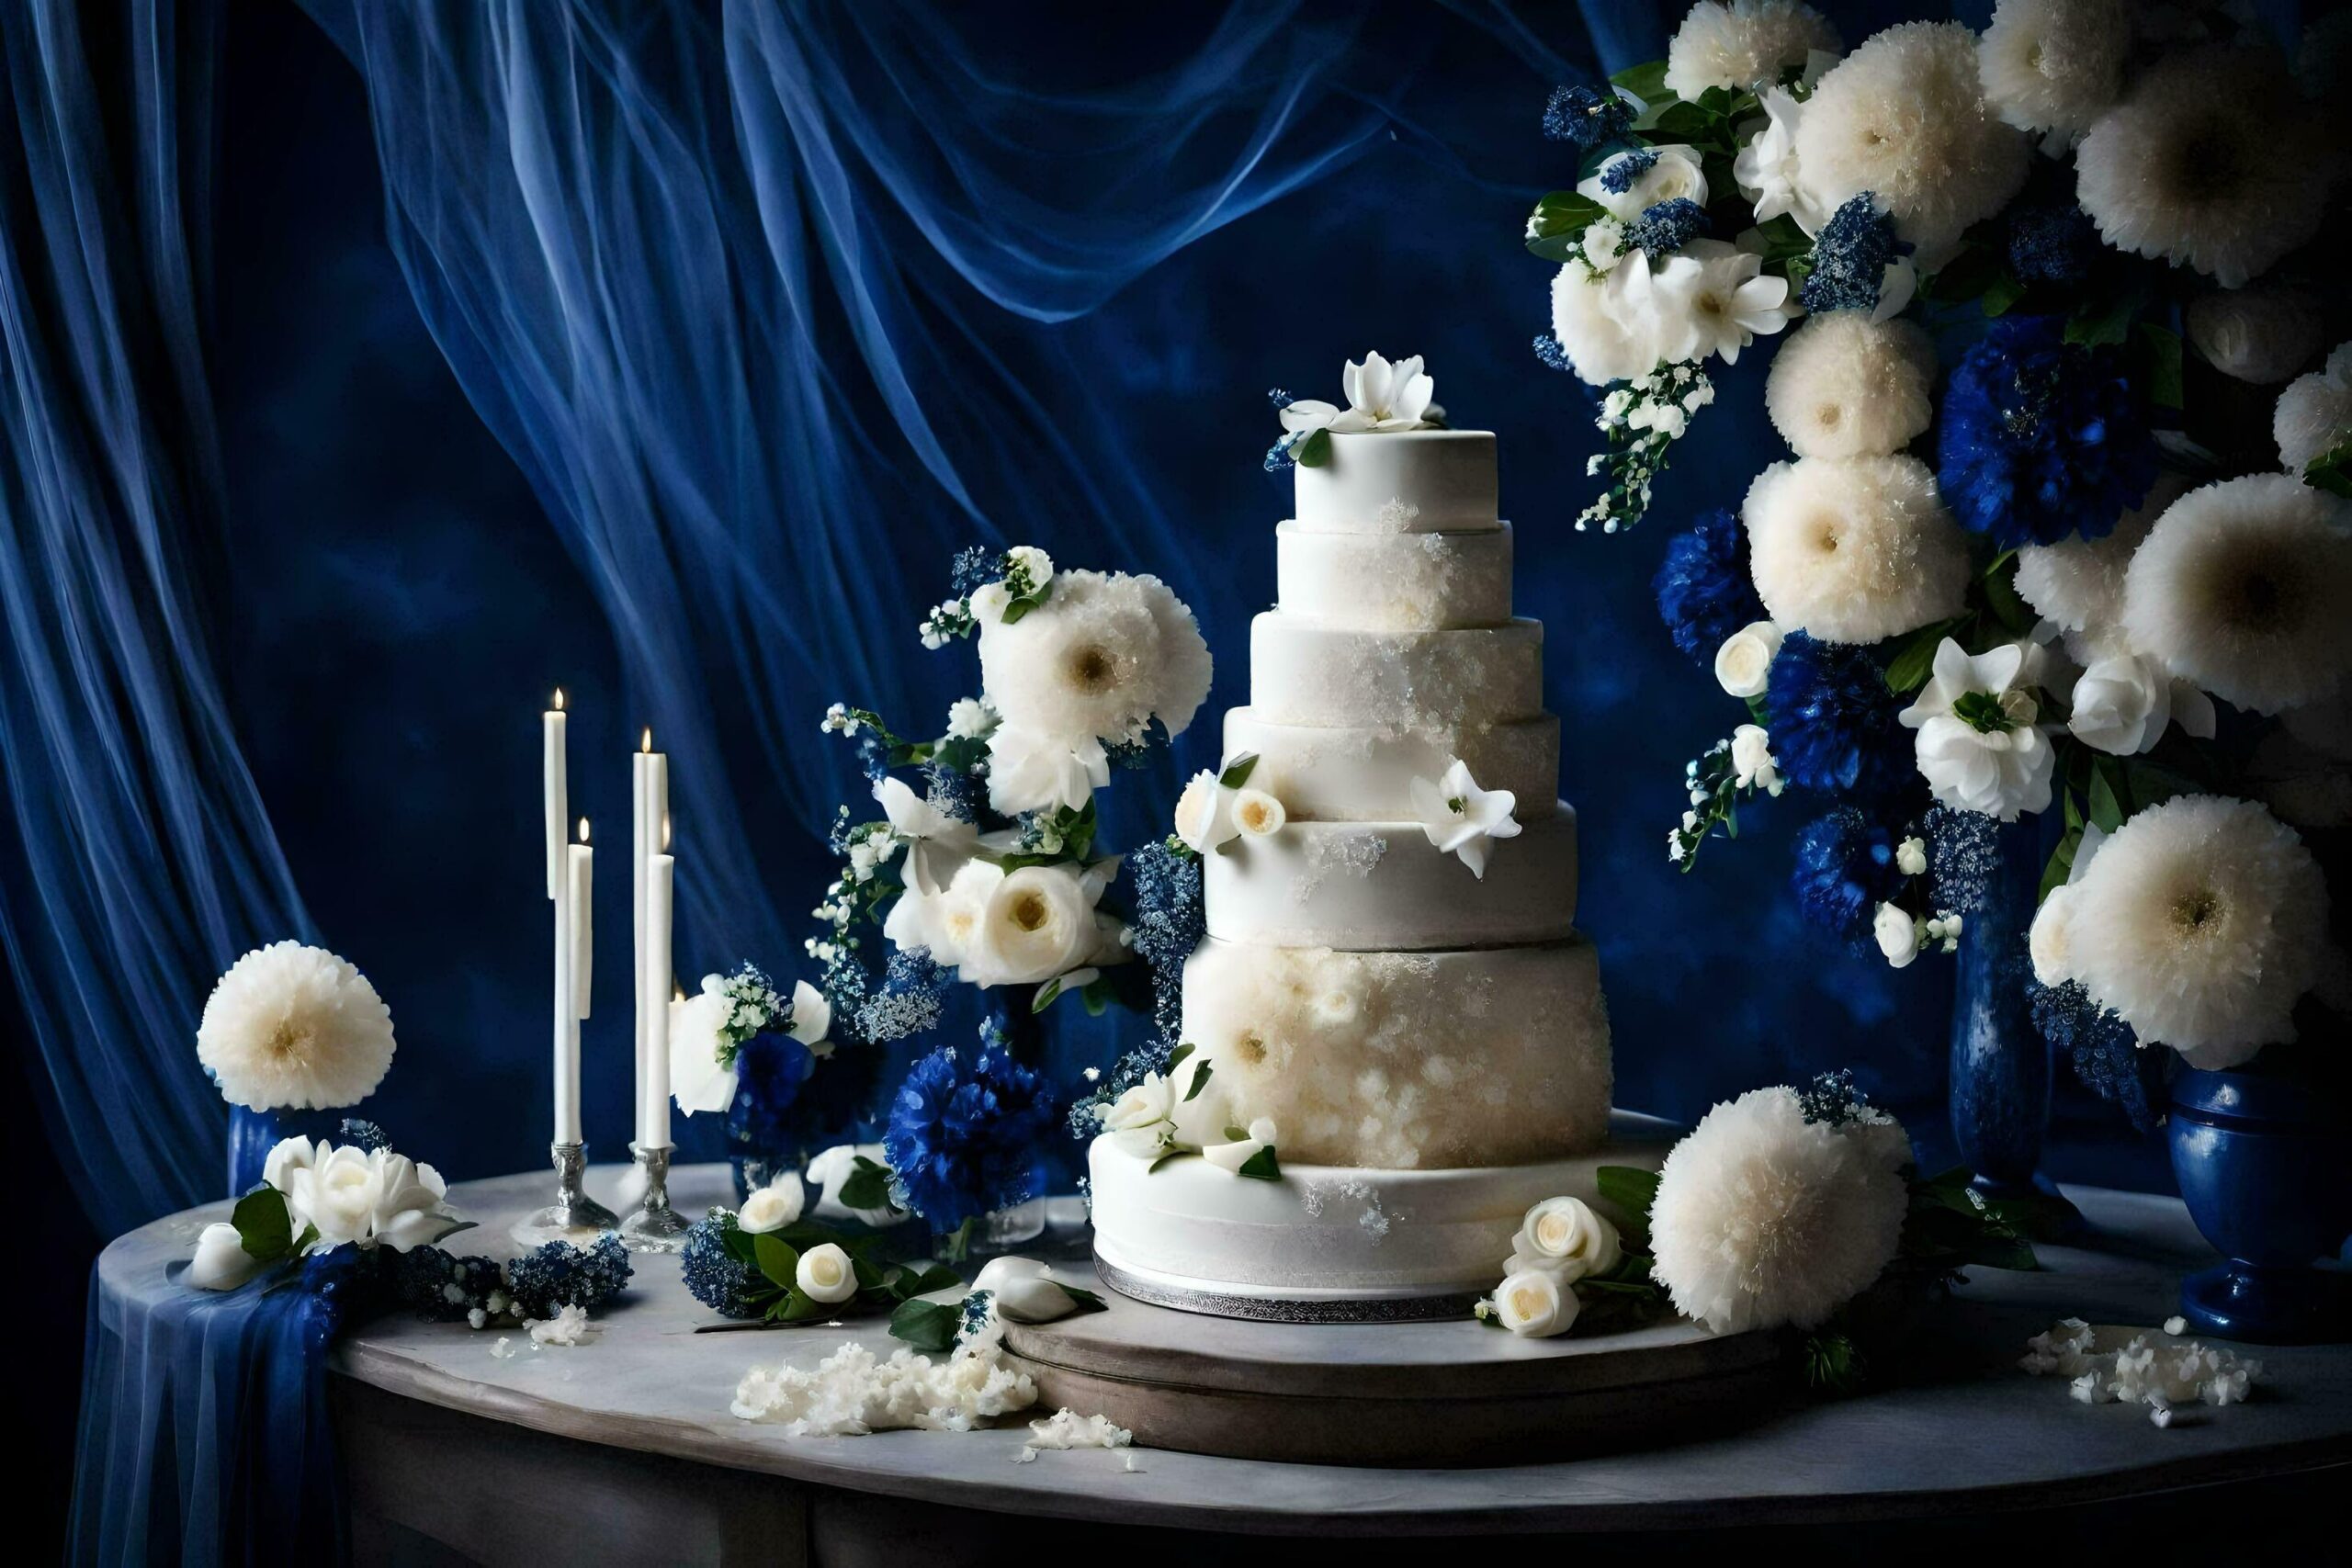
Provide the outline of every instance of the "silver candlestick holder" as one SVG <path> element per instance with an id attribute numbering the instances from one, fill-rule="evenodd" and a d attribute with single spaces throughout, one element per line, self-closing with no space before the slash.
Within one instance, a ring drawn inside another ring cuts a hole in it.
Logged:
<path id="1" fill-rule="evenodd" d="M 692 1223 L 673 1209 L 667 1191 L 667 1179 L 673 1145 L 648 1146 L 632 1143 L 631 1149 L 645 1174 L 645 1190 L 640 1207 L 620 1223 L 620 1234 L 628 1250 L 643 1253 L 667 1253 L 678 1251 Z"/>
<path id="2" fill-rule="evenodd" d="M 555 1239 L 582 1245 L 593 1241 L 598 1234 L 617 1228 L 618 1216 L 585 1193 L 583 1180 L 586 1165 L 584 1142 L 552 1143 L 551 1154 L 558 1179 L 557 1201 L 517 1222 L 510 1233 L 515 1241 L 526 1247 L 536 1247 Z"/>

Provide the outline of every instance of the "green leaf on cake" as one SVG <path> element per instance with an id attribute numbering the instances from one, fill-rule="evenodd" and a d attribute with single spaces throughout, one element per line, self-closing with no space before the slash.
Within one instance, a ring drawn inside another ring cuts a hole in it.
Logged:
<path id="1" fill-rule="evenodd" d="M 1269 1181 L 1280 1180 L 1282 1177 L 1275 1147 L 1270 1145 L 1262 1147 L 1237 1168 L 1236 1173 L 1238 1177 Z"/>
<path id="2" fill-rule="evenodd" d="M 1171 1161 L 1197 1155 L 1197 1150 L 1183 1148 L 1171 1148 L 1154 1158 L 1148 1168 L 1147 1174 L 1154 1173 Z"/>
<path id="3" fill-rule="evenodd" d="M 1259 760 L 1258 753 L 1244 751 L 1226 762 L 1217 781 L 1222 787 L 1238 789 L 1246 785 Z"/>
<path id="4" fill-rule="evenodd" d="M 1171 1051 L 1164 1070 L 1164 1076 L 1172 1077 L 1179 1066 L 1196 1051 L 1196 1046 L 1189 1042 L 1180 1043 Z"/>
<path id="5" fill-rule="evenodd" d="M 1330 435 L 1328 429 L 1317 429 L 1309 434 L 1295 449 L 1294 456 L 1298 465 L 1310 468 L 1323 466 L 1329 463 L 1330 456 Z"/>
<path id="6" fill-rule="evenodd" d="M 1196 1098 L 1208 1084 L 1213 1075 L 1214 1064 L 1204 1060 L 1195 1070 L 1189 1088 L 1182 1100 L 1188 1103 Z"/>

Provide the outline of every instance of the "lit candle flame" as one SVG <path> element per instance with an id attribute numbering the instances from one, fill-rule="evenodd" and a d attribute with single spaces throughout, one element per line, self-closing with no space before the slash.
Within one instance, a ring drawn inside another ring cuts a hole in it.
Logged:
<path id="1" fill-rule="evenodd" d="M 590 838 L 590 823 L 588 818 L 583 816 L 579 821 L 578 829 L 578 837 L 581 843 L 584 844 L 588 842 Z"/>
<path id="2" fill-rule="evenodd" d="M 564 710 L 566 704 L 565 694 L 560 687 L 554 690 L 552 707 L 554 711 L 560 712 Z"/>
<path id="3" fill-rule="evenodd" d="M 652 739 L 650 729 L 648 726 L 643 731 L 640 749 L 642 752 L 650 754 L 652 750 Z"/>

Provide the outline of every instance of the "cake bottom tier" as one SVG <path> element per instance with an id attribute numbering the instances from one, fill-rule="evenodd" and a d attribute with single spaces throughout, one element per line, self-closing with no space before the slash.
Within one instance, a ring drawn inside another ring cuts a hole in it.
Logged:
<path id="1" fill-rule="evenodd" d="M 1107 1282 L 1138 1299 L 1188 1310 L 1283 1321 L 1344 1321 L 1450 1314 L 1498 1283 L 1515 1232 L 1529 1207 L 1555 1195 L 1582 1197 L 1621 1224 L 1629 1219 L 1600 1200 L 1596 1172 L 1604 1164 L 1657 1169 L 1671 1145 L 1673 1127 L 1655 1119 L 1620 1113 L 1602 1146 L 1575 1158 L 1494 1168 L 1406 1171 L 1289 1163 L 1275 1182 L 1238 1178 L 1200 1158 L 1171 1161 L 1156 1169 L 1099 1137 L 1089 1151 L 1095 1253 Z"/>
<path id="2" fill-rule="evenodd" d="M 1611 1087 L 1610 1032 L 1595 950 L 1583 941 L 1478 951 L 1372 953 L 1267 946 L 1210 939 L 1186 964 L 1182 1036 L 1208 1063 L 1237 1124 L 1271 1116 L 1283 1161 L 1415 1169 L 1518 1163 L 1571 1156 L 1597 1145 L 1606 1134 Z"/>

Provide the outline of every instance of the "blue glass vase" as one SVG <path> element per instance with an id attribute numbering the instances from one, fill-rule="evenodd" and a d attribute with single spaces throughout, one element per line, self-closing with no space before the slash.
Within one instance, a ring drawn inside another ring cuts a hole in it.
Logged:
<path id="1" fill-rule="evenodd" d="M 1959 1153 L 1989 1195 L 2014 1197 L 2055 1190 L 2038 1172 L 2050 1113 L 2053 1054 L 2031 1018 L 2029 986 L 2032 975 L 2027 937 L 2037 908 L 2041 860 L 2039 818 L 2023 817 L 1996 829 L 1996 864 L 1987 877 L 1980 908 L 1966 912 L 1957 960 L 1949 1061 L 1949 1094 L 1952 1132 Z"/>
<path id="2" fill-rule="evenodd" d="M 2313 1267 L 2316 1260 L 2335 1256 L 2352 1229 L 2352 1108 L 2344 1098 L 2292 1075 L 2188 1070 L 2175 1077 L 2166 1137 L 2180 1193 L 2200 1234 L 2224 1256 L 2224 1262 L 2185 1279 L 2180 1296 L 2181 1314 L 2199 1331 L 2234 1339 L 2270 1343 L 2307 1343 L 2352 1337 L 2352 1276 Z"/>

